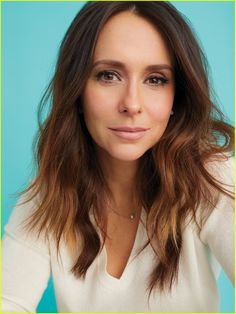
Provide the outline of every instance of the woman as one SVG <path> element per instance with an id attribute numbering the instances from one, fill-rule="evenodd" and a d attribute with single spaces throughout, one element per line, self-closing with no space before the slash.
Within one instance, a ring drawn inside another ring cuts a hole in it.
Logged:
<path id="1" fill-rule="evenodd" d="M 51 272 L 53 277 L 56 297 L 59 312 L 103 311 L 208 312 L 218 310 L 216 278 L 220 263 L 233 283 L 233 163 L 230 157 L 233 146 L 233 128 L 222 119 L 222 114 L 210 99 L 204 56 L 187 24 L 171 4 L 164 2 L 90 2 L 78 13 L 67 32 L 61 46 L 55 74 L 42 103 L 51 97 L 52 103 L 51 112 L 40 130 L 38 145 L 38 174 L 15 209 L 8 225 L 3 243 L 3 311 L 35 311 Z"/>

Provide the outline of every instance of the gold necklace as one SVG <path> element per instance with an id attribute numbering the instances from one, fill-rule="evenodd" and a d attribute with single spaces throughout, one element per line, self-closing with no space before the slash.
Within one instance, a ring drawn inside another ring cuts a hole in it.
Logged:
<path id="1" fill-rule="evenodd" d="M 127 215 L 123 215 L 119 213 L 112 207 L 109 208 L 115 213 L 115 214 L 119 216 L 130 220 L 134 220 L 136 218 L 137 214 L 137 210 L 133 212 L 132 212 L 126 216 Z"/>

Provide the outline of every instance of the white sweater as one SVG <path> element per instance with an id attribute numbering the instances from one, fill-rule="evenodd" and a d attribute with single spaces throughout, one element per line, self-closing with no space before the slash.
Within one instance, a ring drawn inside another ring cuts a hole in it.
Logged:
<path id="1" fill-rule="evenodd" d="M 106 252 L 105 247 L 88 270 L 85 280 L 76 279 L 70 271 L 73 263 L 65 245 L 61 246 L 61 259 L 57 259 L 56 250 L 53 241 L 46 242 L 26 233 L 19 224 L 32 210 L 36 206 L 33 202 L 16 207 L 5 229 L 5 234 L 2 245 L 3 266 L 3 312 L 34 312 L 46 287 L 51 272 L 53 278 L 58 312 L 215 312 L 219 311 L 219 302 L 216 281 L 221 265 L 233 283 L 234 274 L 234 202 L 223 194 L 218 204 L 208 218 L 201 231 L 199 237 L 196 227 L 193 223 L 189 224 L 183 234 L 183 248 L 180 260 L 178 283 L 174 285 L 172 293 L 161 294 L 157 292 L 152 294 L 148 303 L 147 279 L 154 266 L 154 254 L 149 244 L 138 257 L 134 256 L 147 238 L 146 232 L 142 222 L 146 220 L 146 215 L 143 211 L 130 258 L 121 278 L 117 279 L 108 274 L 106 270 Z M 226 161 L 212 163 L 212 171 L 226 183 L 233 185 L 234 170 L 233 159 Z"/>

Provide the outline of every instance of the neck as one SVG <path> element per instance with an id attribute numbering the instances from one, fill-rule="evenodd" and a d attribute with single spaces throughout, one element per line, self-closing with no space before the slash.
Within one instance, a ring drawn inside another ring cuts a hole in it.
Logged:
<path id="1" fill-rule="evenodd" d="M 102 169 L 107 183 L 112 195 L 111 206 L 116 212 L 122 215 L 130 214 L 132 212 L 137 210 L 137 203 L 135 199 L 136 176 L 138 165 L 139 160 L 131 161 L 123 161 L 117 160 L 106 154 L 101 154 L 99 157 L 101 164 Z"/>

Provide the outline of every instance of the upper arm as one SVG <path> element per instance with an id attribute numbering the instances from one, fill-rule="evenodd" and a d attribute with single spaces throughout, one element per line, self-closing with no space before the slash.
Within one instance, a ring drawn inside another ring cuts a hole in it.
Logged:
<path id="1" fill-rule="evenodd" d="M 46 237 L 41 236 L 39 237 L 35 234 L 31 233 L 27 233 L 23 227 L 22 223 L 32 210 L 35 205 L 33 201 L 19 206 L 16 206 L 5 229 L 5 233 L 2 243 L 2 312 L 35 312 L 39 302 L 47 285 L 50 274 L 50 257 L 48 245 Z"/>
<path id="2" fill-rule="evenodd" d="M 234 200 L 228 196 L 221 194 L 216 207 L 212 211 L 202 228 L 200 235 L 201 240 L 207 245 L 208 245 L 212 253 L 216 258 L 221 265 L 228 276 L 232 283 L 234 283 Z M 235 190 L 234 189 L 234 159 L 230 158 L 229 160 L 223 162 L 219 162 L 215 164 L 217 168 L 215 172 L 217 173 L 217 179 L 226 184 L 225 188 L 231 191 Z"/>

